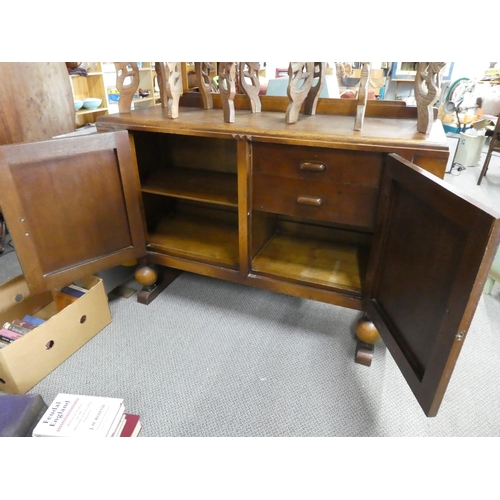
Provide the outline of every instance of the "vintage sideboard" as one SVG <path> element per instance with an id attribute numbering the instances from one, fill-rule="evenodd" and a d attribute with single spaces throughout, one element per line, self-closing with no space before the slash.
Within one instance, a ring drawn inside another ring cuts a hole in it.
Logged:
<path id="1" fill-rule="evenodd" d="M 449 153 L 441 122 L 436 121 L 427 136 L 416 131 L 416 110 L 394 102 L 368 102 L 362 131 L 353 131 L 355 103 L 321 98 L 315 116 L 301 115 L 295 124 L 285 123 L 286 98 L 262 98 L 262 112 L 253 114 L 243 96 L 237 96 L 234 123 L 225 123 L 220 108 L 203 109 L 199 96 L 190 95 L 183 98 L 178 118 L 172 120 L 161 106 L 101 117 L 97 122 L 99 134 L 3 148 L 0 154 L 1 202 L 13 238 L 26 244 L 16 246 L 25 276 L 33 292 L 64 284 L 82 275 L 138 257 L 140 264 L 137 279 L 144 287 L 139 299 L 147 304 L 183 270 L 363 311 L 356 360 L 369 366 L 371 346 L 380 334 L 427 416 L 436 415 L 473 316 L 500 238 L 499 216 L 457 192 L 442 180 Z"/>

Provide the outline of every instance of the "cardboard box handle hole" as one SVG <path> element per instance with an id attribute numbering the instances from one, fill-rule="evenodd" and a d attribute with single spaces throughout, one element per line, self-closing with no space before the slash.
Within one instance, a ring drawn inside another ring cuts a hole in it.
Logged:
<path id="1" fill-rule="evenodd" d="M 54 345 L 54 341 L 52 340 L 50 340 L 45 346 L 47 350 L 51 349 Z"/>
<path id="2" fill-rule="evenodd" d="M 80 319 L 80 323 L 83 324 L 86 320 L 87 319 L 86 315 L 83 315 Z"/>

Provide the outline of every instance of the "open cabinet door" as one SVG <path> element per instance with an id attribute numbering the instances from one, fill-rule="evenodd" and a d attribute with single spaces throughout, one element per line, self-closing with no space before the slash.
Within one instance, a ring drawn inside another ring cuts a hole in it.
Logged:
<path id="1" fill-rule="evenodd" d="M 127 132 L 123 131 L 4 146 L 0 148 L 0 205 L 13 241 L 26 280 L 33 294 L 62 286 L 82 277 L 146 255 L 145 233 L 138 175 Z"/>
<path id="2" fill-rule="evenodd" d="M 365 308 L 395 360 L 426 415 L 436 416 L 479 300 L 500 239 L 500 215 L 461 195 L 443 181 L 396 155 L 388 155 L 384 173 L 366 285 Z"/>

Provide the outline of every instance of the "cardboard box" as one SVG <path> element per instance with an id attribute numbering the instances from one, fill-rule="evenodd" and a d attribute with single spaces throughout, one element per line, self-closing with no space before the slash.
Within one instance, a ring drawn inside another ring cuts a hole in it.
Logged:
<path id="1" fill-rule="evenodd" d="M 18 277 L 0 286 L 0 326 L 15 319 L 21 319 L 26 315 L 34 315 L 46 320 L 44 323 L 0 350 L 0 390 L 13 394 L 20 394 L 28 391 L 112 321 L 107 298 L 102 280 L 94 275 L 81 280 L 83 287 L 89 289 L 84 295 L 58 312 L 55 301 L 56 291 L 50 291 L 32 296 L 23 275 Z"/>
<path id="2" fill-rule="evenodd" d="M 370 72 L 369 81 L 369 86 L 372 88 L 377 88 L 377 89 L 385 86 L 386 82 L 386 78 L 384 76 L 384 70 L 380 69 L 375 69 L 377 70 L 372 69 Z"/>

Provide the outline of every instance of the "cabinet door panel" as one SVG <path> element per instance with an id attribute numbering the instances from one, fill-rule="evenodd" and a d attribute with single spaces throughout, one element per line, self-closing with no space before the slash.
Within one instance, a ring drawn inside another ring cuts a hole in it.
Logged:
<path id="1" fill-rule="evenodd" d="M 140 198 L 140 190 L 127 132 L 120 132 L 6 146 L 0 149 L 0 202 L 26 279 L 33 293 L 62 285 L 83 276 L 146 254 Z"/>
<path id="2" fill-rule="evenodd" d="M 434 416 L 438 410 L 478 302 L 500 238 L 500 215 L 459 194 L 444 182 L 396 155 L 388 155 L 375 228 L 375 237 L 368 271 L 365 307 L 427 416 Z"/>

